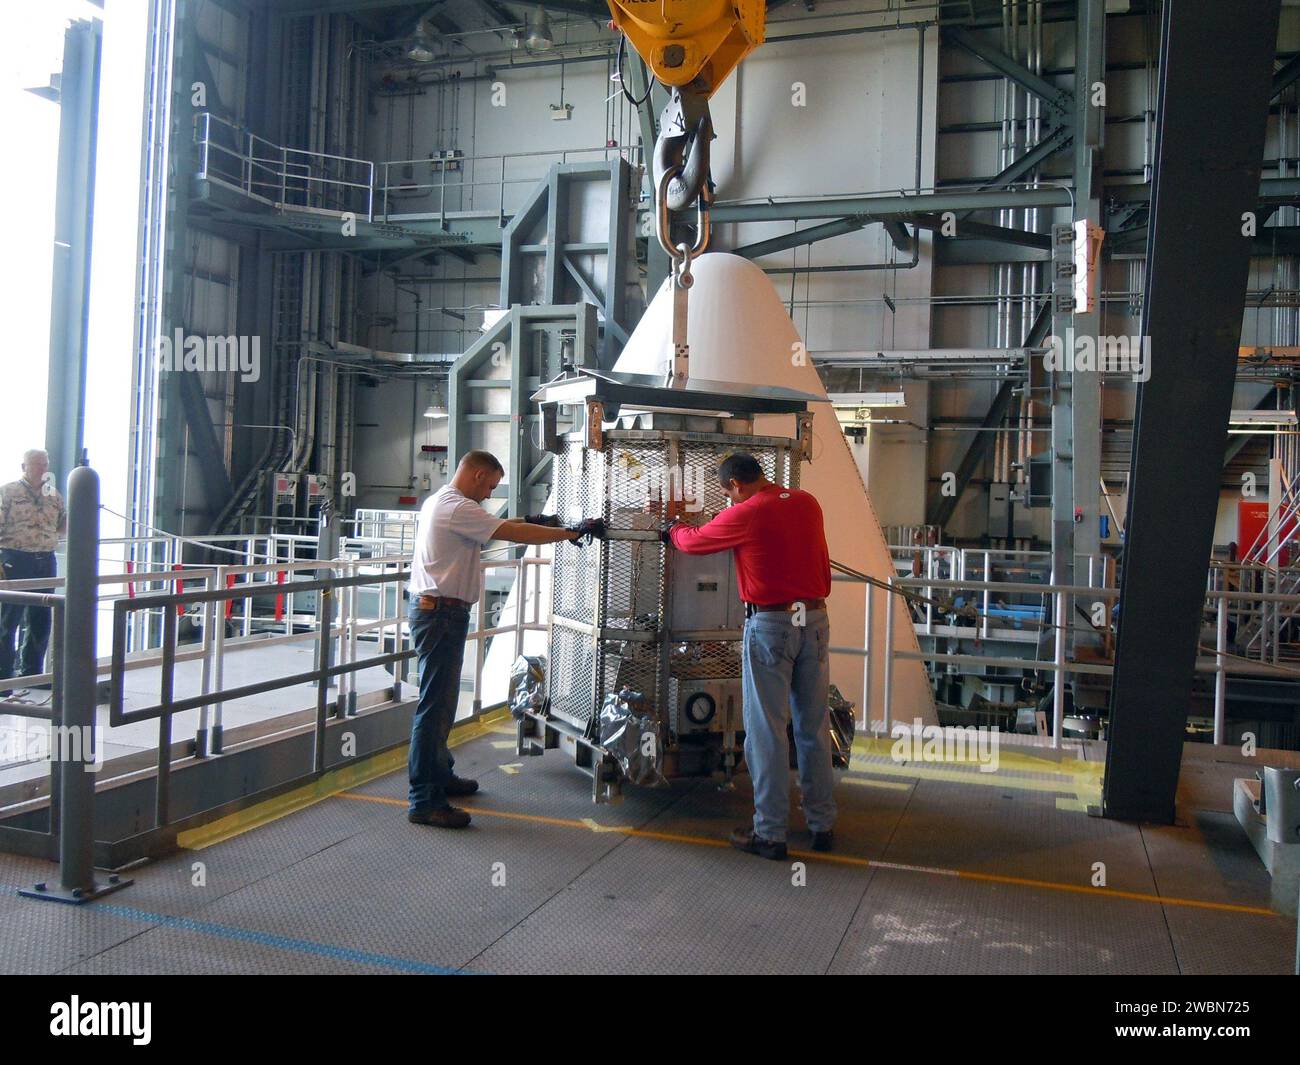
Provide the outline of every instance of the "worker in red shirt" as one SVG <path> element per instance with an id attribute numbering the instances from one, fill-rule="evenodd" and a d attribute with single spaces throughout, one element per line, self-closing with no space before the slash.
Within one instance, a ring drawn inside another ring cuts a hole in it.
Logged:
<path id="1" fill-rule="evenodd" d="M 734 830 L 730 843 L 741 850 L 775 860 L 785 859 L 789 800 L 789 760 L 787 724 L 792 718 L 803 810 L 815 851 L 831 850 L 836 812 L 829 726 L 829 627 L 825 600 L 832 582 L 821 507 L 811 493 L 782 487 L 766 479 L 757 460 L 750 454 L 732 454 L 721 463 L 717 472 L 730 506 L 700 528 L 676 522 L 664 531 L 664 540 L 685 553 L 702 554 L 733 550 L 739 592 L 747 607 L 742 652 L 745 756 L 753 783 L 755 812 L 752 824 Z"/>

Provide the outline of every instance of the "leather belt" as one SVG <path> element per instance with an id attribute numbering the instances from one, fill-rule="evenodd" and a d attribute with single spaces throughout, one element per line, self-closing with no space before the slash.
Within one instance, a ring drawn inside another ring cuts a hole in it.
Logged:
<path id="1" fill-rule="evenodd" d="M 746 603 L 747 616 L 757 613 L 774 612 L 790 612 L 801 606 L 806 610 L 826 610 L 826 600 L 822 598 L 815 598 L 775 604 L 758 604 Z"/>
<path id="2" fill-rule="evenodd" d="M 445 606 L 461 608 L 467 610 L 473 606 L 471 602 L 451 597 L 423 594 L 419 594 L 417 602 L 418 608 L 424 610 L 435 610 Z"/>

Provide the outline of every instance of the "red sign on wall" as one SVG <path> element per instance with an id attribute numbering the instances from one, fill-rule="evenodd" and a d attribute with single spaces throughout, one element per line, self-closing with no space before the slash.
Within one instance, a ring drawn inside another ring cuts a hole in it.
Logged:
<path id="1" fill-rule="evenodd" d="M 1243 559 L 1253 546 L 1256 559 L 1268 556 L 1267 542 L 1268 536 L 1267 530 L 1269 514 L 1269 505 L 1267 501 L 1241 500 L 1238 503 L 1238 535 L 1237 539 L 1239 558 Z M 1283 539 L 1295 530 L 1295 518 L 1293 517 L 1281 528 L 1279 538 Z M 1289 564 L 1289 548 L 1284 547 L 1279 553 L 1278 563 L 1284 567 Z"/>

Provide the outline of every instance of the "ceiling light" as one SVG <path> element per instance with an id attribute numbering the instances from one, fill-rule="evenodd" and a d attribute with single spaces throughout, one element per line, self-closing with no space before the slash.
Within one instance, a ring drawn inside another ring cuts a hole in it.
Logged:
<path id="1" fill-rule="evenodd" d="M 548 50 L 553 46 L 554 40 L 550 24 L 543 7 L 539 7 L 530 13 L 527 20 L 527 31 L 526 42 L 529 48 L 536 50 Z"/>
<path id="2" fill-rule="evenodd" d="M 412 61 L 422 63 L 432 62 L 435 58 L 432 39 L 428 33 L 425 23 L 421 20 L 416 27 L 414 38 L 406 52 L 406 57 Z"/>

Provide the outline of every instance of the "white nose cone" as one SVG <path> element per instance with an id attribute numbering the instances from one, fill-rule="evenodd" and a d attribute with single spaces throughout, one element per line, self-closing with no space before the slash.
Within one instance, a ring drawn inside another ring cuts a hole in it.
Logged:
<path id="1" fill-rule="evenodd" d="M 688 337 L 691 379 L 786 387 L 826 398 L 826 391 L 774 286 L 759 267 L 741 256 L 712 252 L 693 261 L 694 285 L 689 291 Z M 813 460 L 803 465 L 800 486 L 817 497 L 823 509 L 831 558 L 883 581 L 895 573 L 883 532 L 828 398 L 815 406 Z M 664 375 L 672 351 L 672 284 L 666 281 L 644 314 L 614 368 L 622 372 Z M 893 664 L 892 721 L 910 722 L 918 716 L 927 724 L 938 724 L 932 692 L 921 661 L 901 658 Z M 829 607 L 833 646 L 865 647 L 865 584 L 834 582 Z M 885 648 L 886 598 L 893 599 L 895 648 L 920 651 L 904 600 L 876 589 L 872 605 L 872 649 Z M 862 720 L 865 667 L 860 656 L 832 654 L 831 678 L 845 697 L 857 703 L 857 717 Z M 869 719 L 884 720 L 884 658 L 877 652 L 870 664 Z M 793 417 L 773 416 L 756 420 L 756 431 L 793 435 Z"/>

